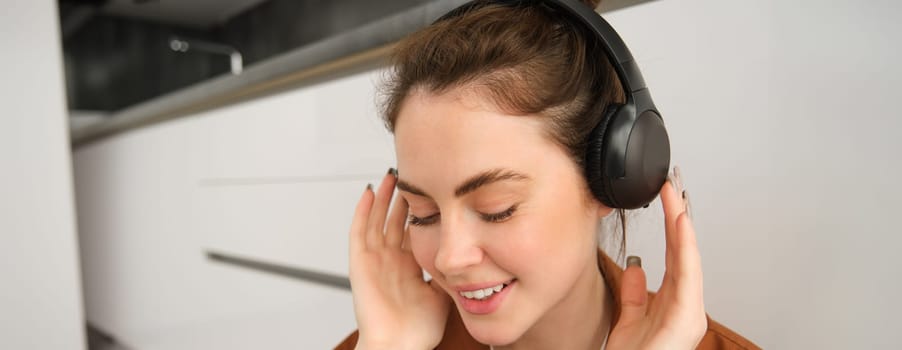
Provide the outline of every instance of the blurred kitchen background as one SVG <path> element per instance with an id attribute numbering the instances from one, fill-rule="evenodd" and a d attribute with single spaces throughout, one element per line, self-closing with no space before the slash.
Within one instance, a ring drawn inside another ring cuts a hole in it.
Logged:
<path id="1" fill-rule="evenodd" d="M 394 165 L 393 142 L 377 117 L 378 86 L 387 71 L 386 60 L 393 43 L 465 1 L 455 0 L 4 0 L 0 23 L 0 253 L 0 349 L 329 349 L 356 328 L 348 283 L 347 230 L 359 191 Z M 672 163 L 681 166 L 690 192 L 704 265 L 706 306 L 710 315 L 765 348 L 790 349 L 902 348 L 895 320 L 902 311 L 902 265 L 895 250 L 902 242 L 898 233 L 899 185 L 902 119 L 893 104 L 902 94 L 901 4 L 897 1 L 807 0 L 604 0 L 598 10 L 618 31 L 633 51 L 667 124 L 673 147 Z M 665 261 L 659 203 L 631 215 L 627 253 L 643 256 L 652 290 L 659 286 Z"/>

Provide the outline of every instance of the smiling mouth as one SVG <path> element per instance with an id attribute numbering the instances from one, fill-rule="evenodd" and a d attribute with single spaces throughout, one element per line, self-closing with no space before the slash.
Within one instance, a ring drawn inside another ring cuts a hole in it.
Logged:
<path id="1" fill-rule="evenodd" d="M 508 282 L 500 284 L 500 288 L 496 286 L 473 291 L 462 291 L 457 293 L 456 302 L 461 309 L 469 314 L 476 315 L 484 315 L 492 313 L 499 309 L 509 293 L 518 283 L 518 279 L 514 279 Z"/>
<path id="2" fill-rule="evenodd" d="M 458 292 L 459 295 L 467 299 L 481 301 L 489 298 L 496 293 L 500 293 L 504 288 L 513 283 L 517 279 L 512 279 L 512 280 L 505 282 L 499 284 L 495 286 L 486 288 L 468 291 L 462 291 Z"/>

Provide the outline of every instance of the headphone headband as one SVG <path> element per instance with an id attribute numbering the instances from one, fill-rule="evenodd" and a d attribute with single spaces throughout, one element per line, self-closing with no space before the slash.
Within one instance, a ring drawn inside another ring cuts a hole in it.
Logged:
<path id="1" fill-rule="evenodd" d="M 628 101 L 634 101 L 633 93 L 647 88 L 643 77 L 630 51 L 623 40 L 610 24 L 585 4 L 577 0 L 472 0 L 450 11 L 437 19 L 434 23 L 462 15 L 482 6 L 490 4 L 497 4 L 510 7 L 543 5 L 555 9 L 562 10 L 569 14 L 571 18 L 576 18 L 592 32 L 599 41 L 614 69 L 622 85 Z M 649 104 L 639 103 L 640 105 L 655 106 L 651 101 L 644 101 Z"/>

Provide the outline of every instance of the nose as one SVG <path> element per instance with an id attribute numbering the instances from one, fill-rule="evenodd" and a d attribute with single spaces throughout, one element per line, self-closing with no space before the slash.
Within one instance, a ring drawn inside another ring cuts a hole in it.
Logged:
<path id="1" fill-rule="evenodd" d="M 482 262 L 484 256 L 484 252 L 481 246 L 478 238 L 473 229 L 469 229 L 460 222 L 453 222 L 450 220 L 442 220 L 441 227 L 439 244 L 434 263 L 435 268 L 445 276 L 449 276 L 460 275 L 469 268 Z"/>

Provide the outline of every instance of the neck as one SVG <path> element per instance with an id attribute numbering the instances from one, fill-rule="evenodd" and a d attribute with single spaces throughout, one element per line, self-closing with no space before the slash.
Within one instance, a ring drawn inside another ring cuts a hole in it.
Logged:
<path id="1" fill-rule="evenodd" d="M 571 293 L 544 316 L 516 342 L 507 346 L 494 346 L 493 350 L 531 350 L 554 349 L 575 349 L 594 350 L 601 349 L 612 325 L 613 297 L 609 292 L 595 259 L 591 259 L 591 265 L 586 268 Z"/>

